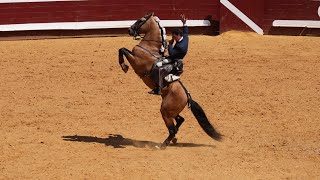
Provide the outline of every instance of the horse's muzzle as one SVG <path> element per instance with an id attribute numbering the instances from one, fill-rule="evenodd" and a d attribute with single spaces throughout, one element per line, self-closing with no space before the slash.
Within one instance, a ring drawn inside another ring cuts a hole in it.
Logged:
<path id="1" fill-rule="evenodd" d="M 132 28 L 130 27 L 128 30 L 128 32 L 130 36 L 134 36 L 135 33 L 134 32 Z"/>

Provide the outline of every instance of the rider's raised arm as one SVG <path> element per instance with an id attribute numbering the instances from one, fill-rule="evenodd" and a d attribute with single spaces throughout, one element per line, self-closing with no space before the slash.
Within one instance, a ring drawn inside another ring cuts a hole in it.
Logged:
<path id="1" fill-rule="evenodd" d="M 189 32 L 188 30 L 187 23 L 187 19 L 184 14 L 182 14 L 180 15 L 181 21 L 183 24 L 183 36 L 187 36 Z"/>
<path id="2" fill-rule="evenodd" d="M 183 36 L 188 36 L 189 32 L 187 24 L 184 24 L 183 27 Z"/>

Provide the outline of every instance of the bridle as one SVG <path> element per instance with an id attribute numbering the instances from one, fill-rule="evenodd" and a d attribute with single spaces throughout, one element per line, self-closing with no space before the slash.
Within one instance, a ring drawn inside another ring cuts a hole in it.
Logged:
<path id="1" fill-rule="evenodd" d="M 149 17 L 144 17 L 144 19 L 137 20 L 135 24 L 134 24 L 130 27 L 129 32 L 131 29 L 132 33 L 129 35 L 132 35 L 134 39 L 134 40 L 138 40 L 142 39 L 142 41 L 149 41 L 153 42 L 162 43 L 162 41 L 160 41 L 149 39 L 144 39 L 144 36 L 141 36 L 139 31 L 142 26 L 152 17 L 154 16 L 152 15 L 147 16 Z"/>
<path id="2" fill-rule="evenodd" d="M 130 33 L 129 34 L 133 36 L 135 40 L 139 40 L 140 39 L 136 37 L 140 36 L 138 37 L 143 38 L 140 34 L 139 31 L 142 26 L 150 19 L 151 16 L 152 18 L 152 15 L 149 15 L 146 19 L 145 17 L 142 19 L 140 19 L 135 22 L 129 29 Z"/>
<path id="3" fill-rule="evenodd" d="M 148 49 L 140 45 L 135 45 L 145 51 L 149 54 L 155 58 L 159 61 L 164 55 L 164 51 L 166 47 L 166 43 L 165 30 L 160 24 L 160 20 L 157 16 L 153 16 L 153 14 L 146 16 L 136 21 L 129 29 L 129 35 L 133 36 L 135 40 L 140 40 L 140 37 L 142 40 L 140 41 L 146 41 L 155 42 L 162 45 L 159 51 L 160 56 L 157 55 L 152 52 Z M 139 31 L 140 29 L 151 17 L 152 17 L 159 27 L 159 31 L 161 32 L 161 40 L 145 39 L 145 38 L 141 36 Z M 150 76 L 152 70 L 148 71 L 144 72 L 143 76 L 140 76 L 141 78 Z M 155 65 L 155 63 L 154 62 L 152 69 Z"/>

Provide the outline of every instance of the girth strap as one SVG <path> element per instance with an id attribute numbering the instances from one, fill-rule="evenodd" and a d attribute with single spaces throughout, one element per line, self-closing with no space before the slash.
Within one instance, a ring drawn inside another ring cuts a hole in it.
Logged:
<path id="1" fill-rule="evenodd" d="M 149 50 L 140 45 L 135 45 L 137 46 L 144 50 L 154 57 L 158 59 L 159 59 L 161 58 L 157 56 Z"/>
<path id="2" fill-rule="evenodd" d="M 147 71 L 144 72 L 143 76 L 139 76 L 141 77 L 139 78 L 148 77 L 152 74 L 152 70 L 155 68 L 157 61 L 158 63 L 161 59 L 161 58 L 157 56 L 149 50 L 144 47 L 140 45 L 135 45 L 138 47 L 142 49 L 152 56 L 156 58 L 157 59 L 154 63 L 150 71 L 149 72 Z"/>

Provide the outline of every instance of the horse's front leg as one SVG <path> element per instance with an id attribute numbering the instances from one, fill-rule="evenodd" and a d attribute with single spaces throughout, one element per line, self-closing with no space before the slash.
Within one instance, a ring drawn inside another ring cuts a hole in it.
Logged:
<path id="1" fill-rule="evenodd" d="M 119 63 L 122 69 L 125 73 L 127 73 L 129 69 L 129 66 L 125 64 L 125 62 L 123 56 L 124 55 L 127 59 L 127 60 L 131 61 L 129 60 L 134 59 L 134 55 L 133 57 L 132 52 L 125 48 L 121 48 L 120 50 L 119 48 Z"/>

